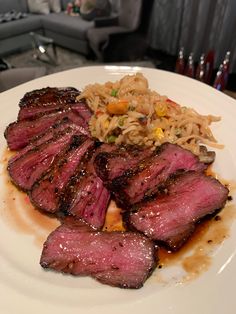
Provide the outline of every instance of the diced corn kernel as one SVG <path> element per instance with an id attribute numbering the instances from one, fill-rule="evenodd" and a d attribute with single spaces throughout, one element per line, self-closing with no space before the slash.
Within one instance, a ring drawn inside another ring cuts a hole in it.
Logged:
<path id="1" fill-rule="evenodd" d="M 103 123 L 103 127 L 106 129 L 108 129 L 109 125 L 109 121 L 107 120 L 106 119 Z"/>
<path id="2" fill-rule="evenodd" d="M 159 127 L 155 129 L 154 134 L 155 138 L 159 140 L 163 138 L 164 138 L 164 133 L 162 129 L 162 128 Z"/>
<path id="3" fill-rule="evenodd" d="M 167 107 L 166 103 L 161 102 L 159 103 L 155 106 L 155 111 L 157 115 L 157 116 L 162 117 L 166 115 L 167 113 Z"/>

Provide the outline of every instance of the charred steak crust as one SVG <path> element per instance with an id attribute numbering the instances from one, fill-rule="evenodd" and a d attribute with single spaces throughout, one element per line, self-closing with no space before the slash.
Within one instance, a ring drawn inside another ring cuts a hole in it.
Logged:
<path id="1" fill-rule="evenodd" d="M 95 169 L 98 176 L 104 181 L 105 185 L 109 185 L 113 179 L 122 175 L 129 169 L 136 166 L 140 161 L 147 157 L 152 155 L 154 153 L 150 150 L 152 149 L 137 146 L 127 145 L 122 145 L 117 147 L 117 149 L 111 152 L 102 152 L 97 155 L 94 162 Z"/>
<path id="2" fill-rule="evenodd" d="M 117 177 L 107 184 L 108 189 L 111 190 L 116 200 L 121 207 L 128 208 L 134 204 L 140 202 L 143 198 L 150 197 L 158 191 L 158 187 L 169 178 L 169 176 L 177 171 L 184 170 L 192 170 L 203 171 L 206 169 L 206 165 L 200 162 L 197 156 L 195 156 L 192 152 L 174 144 L 166 143 L 158 147 L 151 156 L 140 161 L 137 166 L 126 171 L 121 176 Z"/>
<path id="3" fill-rule="evenodd" d="M 104 226 L 106 212 L 110 199 L 110 194 L 104 186 L 102 181 L 97 175 L 95 171 L 93 166 L 93 162 L 97 152 L 103 147 L 106 149 L 114 149 L 106 144 L 103 144 L 97 148 L 88 152 L 83 158 L 74 175 L 71 179 L 67 186 L 63 191 L 61 195 L 60 206 L 60 211 L 68 215 L 72 215 L 78 218 L 82 219 L 96 229 L 100 229 Z"/>
<path id="4" fill-rule="evenodd" d="M 10 158 L 9 163 L 8 161 L 9 164 L 18 159 L 29 151 L 38 146 L 51 139 L 64 130 L 69 126 L 74 128 L 78 130 L 79 132 L 80 128 L 81 127 L 79 127 L 71 121 L 68 117 L 64 117 L 46 130 L 46 131 L 32 138 L 28 145 L 23 148 L 17 152 L 14 156 Z"/>
<path id="5" fill-rule="evenodd" d="M 213 177 L 207 176 L 203 173 L 193 171 L 189 171 L 174 175 L 166 182 L 165 189 L 162 194 L 157 194 L 147 201 L 140 202 L 132 207 L 131 211 L 124 213 L 124 219 L 128 228 L 142 232 L 147 236 L 173 251 L 177 251 L 188 239 L 195 229 L 196 224 L 203 220 L 213 216 L 217 212 L 224 207 L 228 196 L 228 189 Z"/>
<path id="6" fill-rule="evenodd" d="M 44 245 L 40 261 L 42 268 L 50 268 L 60 272 L 67 273 L 78 276 L 90 276 L 102 283 L 122 288 L 126 288 L 137 289 L 142 287 L 144 283 L 157 266 L 157 248 L 151 240 L 141 234 L 133 232 L 107 232 L 103 231 L 99 232 L 83 228 L 80 230 L 74 223 L 73 225 L 63 224 L 50 234 Z"/>
<path id="7" fill-rule="evenodd" d="M 60 110 L 64 110 L 72 105 L 77 102 L 76 98 L 80 93 L 77 89 L 69 87 L 65 88 L 54 88 L 48 87 L 26 93 L 19 103 L 20 109 L 18 116 L 18 120 L 29 119 L 35 118 L 37 115 L 53 112 Z"/>
<path id="8" fill-rule="evenodd" d="M 29 192 L 30 199 L 34 206 L 41 210 L 52 213 L 54 213 L 58 211 L 60 204 L 59 202 L 60 198 L 60 194 L 66 186 L 73 175 L 84 154 L 85 154 L 88 149 L 94 146 L 94 142 L 89 138 L 82 136 L 74 135 L 70 143 L 66 148 L 64 153 L 59 155 L 47 173 L 43 175 L 40 179 L 35 182 L 32 188 Z"/>
<path id="9" fill-rule="evenodd" d="M 89 135 L 86 122 L 77 114 L 68 109 L 68 110 L 61 112 L 51 113 L 47 115 L 44 115 L 37 119 L 29 120 L 22 120 L 9 124 L 4 133 L 4 135 L 7 141 L 8 145 L 11 150 L 18 150 L 28 145 L 31 140 L 37 135 L 44 133 L 46 129 L 50 127 L 62 119 L 66 117 L 68 118 L 76 124 L 81 128 L 81 133 L 86 134 L 84 135 Z"/>
<path id="10" fill-rule="evenodd" d="M 51 104 L 60 103 L 74 103 L 76 100 L 76 98 L 80 93 L 76 88 L 72 87 L 56 88 L 58 87 L 47 87 L 45 88 L 39 89 L 31 91 L 26 93 L 20 101 L 19 106 L 21 108 L 29 106 L 33 106 L 37 107 L 40 105 L 46 106 L 50 106 Z"/>
<path id="11" fill-rule="evenodd" d="M 55 159 L 66 147 L 70 142 L 73 135 L 80 134 L 76 129 L 69 127 L 65 130 L 59 133 L 51 139 L 32 149 L 15 161 L 8 164 L 8 171 L 12 181 L 17 187 L 25 191 L 30 190 L 35 182 L 51 167 Z"/>
<path id="12" fill-rule="evenodd" d="M 73 198 L 73 194 L 76 193 L 75 186 L 78 182 L 82 180 L 82 179 L 86 174 L 86 168 L 87 164 L 91 159 L 95 150 L 93 149 L 94 150 L 87 151 L 80 162 L 80 163 L 73 176 L 71 176 L 70 180 L 65 188 L 62 192 L 60 196 L 60 206 L 59 211 L 60 211 L 66 215 L 69 214 L 68 210 L 69 210 Z"/>

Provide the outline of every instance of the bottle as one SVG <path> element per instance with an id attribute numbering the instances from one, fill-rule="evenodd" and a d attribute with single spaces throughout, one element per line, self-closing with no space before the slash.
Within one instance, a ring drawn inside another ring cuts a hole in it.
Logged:
<path id="1" fill-rule="evenodd" d="M 218 90 L 222 91 L 224 88 L 224 79 L 223 64 L 221 64 L 216 74 L 215 81 L 214 79 L 213 87 L 217 89 Z"/>
<path id="2" fill-rule="evenodd" d="M 223 74 L 224 84 L 223 89 L 225 89 L 227 85 L 229 73 L 229 68 L 230 62 L 229 64 L 230 58 L 230 51 L 227 51 L 227 52 L 223 61 Z"/>
<path id="3" fill-rule="evenodd" d="M 195 74 L 194 72 L 195 72 L 194 66 L 193 53 L 190 53 L 189 58 L 188 56 L 188 61 L 186 66 L 184 74 L 189 77 L 194 78 Z"/>
<path id="4" fill-rule="evenodd" d="M 200 59 L 196 72 L 196 79 L 202 82 L 204 82 L 205 78 L 205 56 L 203 53 L 200 58 Z"/>
<path id="5" fill-rule="evenodd" d="M 214 57 L 215 55 L 213 50 L 211 50 L 207 53 L 205 61 L 205 83 L 210 84 L 211 84 L 212 80 L 212 75 L 214 64 Z"/>
<path id="6" fill-rule="evenodd" d="M 66 10 L 66 13 L 70 15 L 73 13 L 73 6 L 72 2 L 68 2 Z"/>
<path id="7" fill-rule="evenodd" d="M 185 63 L 184 56 L 184 49 L 182 46 L 178 54 L 178 56 L 175 67 L 175 72 L 180 74 L 184 74 Z"/>

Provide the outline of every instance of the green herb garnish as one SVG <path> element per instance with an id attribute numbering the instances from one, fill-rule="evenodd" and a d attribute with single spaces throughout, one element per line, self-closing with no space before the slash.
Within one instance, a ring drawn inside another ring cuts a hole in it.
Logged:
<path id="1" fill-rule="evenodd" d="M 114 143 L 116 141 L 117 137 L 113 135 L 111 135 L 108 137 L 107 138 L 108 143 Z"/>
<path id="2" fill-rule="evenodd" d="M 118 90 L 114 89 L 111 91 L 111 96 L 116 97 L 117 97 Z"/>
<path id="3" fill-rule="evenodd" d="M 123 126 L 125 121 L 126 117 L 122 117 L 118 119 L 118 124 L 119 126 Z"/>

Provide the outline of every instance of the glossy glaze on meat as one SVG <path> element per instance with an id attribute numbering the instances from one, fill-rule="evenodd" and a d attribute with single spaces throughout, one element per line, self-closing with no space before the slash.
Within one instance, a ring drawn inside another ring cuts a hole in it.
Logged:
<path id="1" fill-rule="evenodd" d="M 37 181 L 35 183 L 29 193 L 30 198 L 33 205 L 42 210 L 47 212 L 54 213 L 59 210 L 60 204 L 60 194 L 67 185 L 72 176 L 74 176 L 77 168 L 86 152 L 93 147 L 94 141 L 84 136 L 74 136 L 71 142 L 66 149 L 63 155 L 58 158 L 53 164 L 49 171 Z"/>
<path id="2" fill-rule="evenodd" d="M 98 153 L 102 150 L 106 151 L 110 151 L 114 149 L 114 146 L 105 144 L 103 144 L 95 150 L 89 153 L 85 156 L 76 172 L 76 174 L 71 180 L 66 188 L 62 193 L 60 210 L 65 213 L 76 217 L 82 219 L 90 225 L 97 229 L 101 229 L 104 225 L 107 208 L 110 200 L 110 193 L 105 187 L 102 180 L 98 177 L 94 169 L 94 159 Z"/>
<path id="3" fill-rule="evenodd" d="M 104 152 L 99 153 L 95 159 L 95 169 L 98 175 L 105 183 L 108 187 L 111 184 L 112 180 L 124 174 L 128 170 L 136 166 L 142 160 L 152 155 L 153 155 L 153 151 L 149 148 L 145 148 L 137 146 L 125 145 L 123 146 L 118 146 L 114 151 L 110 152 Z"/>
<path id="4" fill-rule="evenodd" d="M 72 105 L 76 103 L 76 97 L 81 93 L 76 89 L 71 87 L 59 88 L 55 88 L 48 87 L 36 90 L 26 93 L 19 103 L 20 109 L 18 116 L 18 120 L 31 119 L 39 115 L 48 114 L 54 111 L 60 110 L 64 110 L 68 108 Z"/>
<path id="5" fill-rule="evenodd" d="M 9 163 L 9 164 L 18 159 L 29 151 L 46 142 L 50 140 L 58 134 L 69 127 L 74 128 L 79 132 L 81 131 L 81 127 L 73 123 L 69 118 L 66 117 L 60 120 L 50 127 L 46 129 L 46 131 L 32 138 L 28 145 L 23 148 L 17 152 L 14 156 L 10 158 Z"/>
<path id="6" fill-rule="evenodd" d="M 158 147 L 152 156 L 141 161 L 136 167 L 132 168 L 119 177 L 115 178 L 109 186 L 109 188 L 113 193 L 117 201 L 124 207 L 130 206 L 140 201 L 145 197 L 149 196 L 157 192 L 159 186 L 167 180 L 169 176 L 177 171 L 186 170 L 191 170 L 202 171 L 206 169 L 206 165 L 200 162 L 197 156 L 196 156 L 188 150 L 184 149 L 180 146 L 168 143 L 165 143 Z"/>
<path id="7" fill-rule="evenodd" d="M 18 159 L 8 165 L 8 171 L 13 183 L 21 189 L 26 191 L 31 189 L 34 183 L 50 168 L 53 163 L 55 159 L 59 154 L 63 154 L 66 147 L 70 142 L 74 134 L 75 135 L 79 135 L 76 129 L 69 127 L 54 138 L 29 151 Z"/>
<path id="8" fill-rule="evenodd" d="M 151 200 L 138 204 L 132 208 L 132 211 L 126 213 L 126 218 L 130 226 L 143 233 L 152 239 L 163 243 L 171 250 L 178 250 L 186 241 L 190 236 L 195 228 L 196 223 L 203 218 L 223 208 L 227 199 L 228 193 L 228 189 L 217 180 L 200 172 L 192 171 L 177 175 L 170 179 L 168 183 L 165 187 L 165 193 L 161 195 L 155 195 Z"/>

